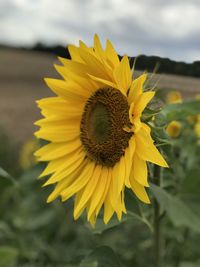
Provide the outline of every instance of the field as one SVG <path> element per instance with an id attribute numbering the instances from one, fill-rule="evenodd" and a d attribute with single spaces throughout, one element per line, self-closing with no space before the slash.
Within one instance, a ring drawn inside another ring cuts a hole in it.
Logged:
<path id="1" fill-rule="evenodd" d="M 0 127 L 3 127 L 10 136 L 15 141 L 20 145 L 22 142 L 31 137 L 35 129 L 32 123 L 40 117 L 39 112 L 34 101 L 44 97 L 50 96 L 51 92 L 47 88 L 43 81 L 43 77 L 58 77 L 52 65 L 57 62 L 56 57 L 50 54 L 46 54 L 12 49 L 1 49 L 0 52 Z M 173 89 L 181 91 L 186 98 L 200 91 L 200 79 L 195 78 L 191 78 L 173 75 L 160 75 L 156 74 L 152 82 L 153 84 L 158 80 L 158 87 L 166 90 Z"/>

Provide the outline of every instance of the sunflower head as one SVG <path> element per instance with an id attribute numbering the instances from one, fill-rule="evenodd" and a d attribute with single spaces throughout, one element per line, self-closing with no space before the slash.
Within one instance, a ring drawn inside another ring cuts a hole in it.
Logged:
<path id="1" fill-rule="evenodd" d="M 180 122 L 176 121 L 174 121 L 170 122 L 167 126 L 166 131 L 169 136 L 173 138 L 177 138 L 180 134 L 182 129 L 182 124 Z"/>
<path id="2" fill-rule="evenodd" d="M 147 176 L 147 161 L 166 167 L 167 164 L 155 146 L 151 136 L 151 128 L 140 120 L 143 111 L 154 95 L 153 91 L 144 92 L 143 88 L 147 78 L 146 74 L 141 75 L 137 79 L 133 79 L 128 57 L 126 55 L 120 60 L 110 41 L 107 42 L 104 50 L 97 35 L 94 35 L 94 47 L 89 47 L 80 41 L 78 47 L 70 45 L 69 50 L 72 59 L 59 58 L 62 64 L 55 67 L 63 79 L 45 79 L 48 86 L 57 96 L 46 98 L 37 102 L 44 118 L 35 123 L 41 128 L 34 135 L 50 142 L 35 153 L 39 161 L 47 161 L 48 165 L 39 177 L 50 176 L 44 185 L 55 184 L 54 189 L 48 199 L 48 203 L 58 197 L 65 201 L 74 196 L 74 218 L 77 219 L 86 209 L 88 219 L 93 226 L 99 213 L 103 207 L 104 217 L 104 223 L 108 222 L 115 212 L 120 220 L 123 213 L 127 213 L 124 201 L 124 191 L 126 187 L 131 188 L 134 194 L 143 202 L 150 203 L 145 187 L 149 187 Z"/>
<path id="3" fill-rule="evenodd" d="M 170 104 L 181 103 L 182 103 L 182 96 L 180 92 L 178 91 L 172 91 L 168 93 L 166 98 L 166 102 Z"/>
<path id="4" fill-rule="evenodd" d="M 198 121 L 195 125 L 195 129 L 194 127 L 195 131 L 195 132 L 198 138 L 200 138 L 200 121 Z"/>
<path id="5" fill-rule="evenodd" d="M 195 97 L 196 100 L 200 100 L 200 93 L 198 94 L 196 94 Z"/>
<path id="6" fill-rule="evenodd" d="M 37 139 L 30 139 L 24 143 L 20 152 L 19 159 L 19 163 L 22 169 L 25 170 L 26 170 L 32 167 L 36 164 L 36 159 L 33 155 L 34 151 L 37 151 L 35 150 L 39 149 L 39 143 Z"/>

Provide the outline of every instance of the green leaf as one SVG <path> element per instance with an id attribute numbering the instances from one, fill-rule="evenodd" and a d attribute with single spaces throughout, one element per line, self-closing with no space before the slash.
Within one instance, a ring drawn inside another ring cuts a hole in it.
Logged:
<path id="1" fill-rule="evenodd" d="M 142 115 L 142 121 L 146 122 L 152 119 L 152 117 L 159 113 L 161 111 L 159 110 L 154 110 L 149 108 L 145 108 L 145 109 Z"/>
<path id="2" fill-rule="evenodd" d="M 11 177 L 5 170 L 0 167 L 0 177 L 3 178 L 11 178 Z"/>
<path id="3" fill-rule="evenodd" d="M 196 263 L 192 262 L 182 262 L 180 265 L 180 267 L 199 267 L 200 266 L 200 262 Z"/>
<path id="4" fill-rule="evenodd" d="M 200 101 L 198 100 L 191 100 L 193 101 L 188 101 L 181 103 L 175 104 L 171 104 L 167 105 L 161 110 L 160 115 L 164 117 L 168 122 L 174 120 L 179 120 L 184 119 L 188 116 L 192 115 L 196 115 L 200 114 Z"/>
<path id="5" fill-rule="evenodd" d="M 11 185 L 15 182 L 12 176 L 7 173 L 9 172 L 7 172 L 3 169 L 0 167 L 0 188 L 2 189 L 3 187 Z"/>
<path id="6" fill-rule="evenodd" d="M 5 237 L 3 236 L 8 237 L 10 238 L 13 237 L 13 232 L 9 226 L 5 221 L 0 220 L 0 238 Z"/>
<path id="7" fill-rule="evenodd" d="M 174 225 L 175 226 L 179 227 L 180 226 L 184 226 L 189 228 L 195 231 L 200 232 L 200 219 L 183 201 L 177 197 L 169 195 L 164 189 L 153 184 L 151 184 L 151 189 L 155 197 L 159 203 L 162 211 L 166 211 L 171 221 Z"/>
<path id="8" fill-rule="evenodd" d="M 47 209 L 42 212 L 38 213 L 37 212 L 37 216 L 31 216 L 26 220 L 24 228 L 30 230 L 36 230 L 42 227 L 44 227 L 48 225 L 50 221 L 52 221 L 55 215 L 53 210 L 51 209 Z"/>
<path id="9" fill-rule="evenodd" d="M 15 248 L 4 246 L 0 246 L 0 267 L 14 267 L 16 264 L 18 253 L 18 252 Z"/>
<path id="10" fill-rule="evenodd" d="M 200 169 L 196 168 L 197 169 L 192 169 L 187 172 L 185 176 L 187 176 L 186 177 L 183 182 L 180 189 L 180 194 L 183 196 L 191 199 L 200 201 Z"/>
<path id="11" fill-rule="evenodd" d="M 158 202 L 159 202 L 160 206 L 160 211 L 161 215 L 164 211 L 166 211 L 169 204 L 169 196 L 165 190 L 164 190 L 160 187 L 156 186 L 156 185 L 151 183 L 150 185 L 150 189 Z"/>
<path id="12" fill-rule="evenodd" d="M 118 260 L 117 257 L 117 256 L 111 248 L 107 246 L 103 246 L 98 248 L 93 251 L 81 262 L 80 267 L 121 267 L 121 265 Z"/>
<path id="13" fill-rule="evenodd" d="M 94 234 L 101 234 L 106 231 L 111 229 L 120 225 L 126 221 L 127 220 L 123 217 L 121 221 L 119 221 L 114 215 L 111 219 L 108 224 L 105 224 L 102 217 L 99 216 L 96 221 L 96 224 L 94 228 L 90 228 L 92 227 L 90 225 L 89 227 Z"/>

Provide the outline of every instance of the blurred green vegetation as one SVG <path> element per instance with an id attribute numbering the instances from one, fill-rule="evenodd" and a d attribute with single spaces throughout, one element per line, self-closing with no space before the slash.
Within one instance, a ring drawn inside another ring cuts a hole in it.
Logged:
<path id="1" fill-rule="evenodd" d="M 19 163 L 19 154 L 17 147 L 1 129 L 0 134 L 0 245 L 0 267 L 121 267 L 143 266 L 154 267 L 153 244 L 153 205 L 145 205 L 141 203 L 127 189 L 126 196 L 127 214 L 120 223 L 114 217 L 108 225 L 103 224 L 100 216 L 97 222 L 96 228 L 92 228 L 86 221 L 84 215 L 77 223 L 73 219 L 73 200 L 63 204 L 58 200 L 50 204 L 46 204 L 47 195 L 52 191 L 51 187 L 40 188 L 44 181 L 36 179 L 44 167 L 42 163 L 23 170 Z M 189 122 L 186 117 L 200 113 L 200 101 L 192 101 L 181 104 L 168 105 L 159 113 L 154 110 L 146 110 L 144 117 L 152 128 L 153 135 L 157 141 L 157 145 L 165 155 L 170 166 L 168 170 L 162 170 L 161 187 L 155 186 L 152 178 L 149 192 L 153 203 L 156 198 L 161 207 L 160 219 L 162 223 L 162 254 L 165 267 L 200 267 L 200 261 L 199 245 L 200 241 L 200 149 L 198 137 L 194 130 L 195 120 Z M 182 126 L 180 136 L 173 139 L 166 135 L 165 128 L 167 123 L 174 119 L 178 120 Z M 149 164 L 149 173 L 152 177 L 153 166 Z M 153 121 L 150 119 L 157 113 Z"/>
<path id="2" fill-rule="evenodd" d="M 9 170 L 10 173 L 14 175 L 16 175 L 20 173 L 20 166 L 18 161 L 19 153 L 17 144 L 16 144 L 1 125 L 0 126 L 0 167 L 4 168 L 5 170 Z"/>

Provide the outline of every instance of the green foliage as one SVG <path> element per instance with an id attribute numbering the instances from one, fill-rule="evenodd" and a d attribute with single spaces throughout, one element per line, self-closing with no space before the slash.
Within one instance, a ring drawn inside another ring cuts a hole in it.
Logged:
<path id="1" fill-rule="evenodd" d="M 187 116 L 196 115 L 200 114 L 200 100 L 190 100 L 192 101 L 182 102 L 184 103 L 172 104 L 166 105 L 162 110 L 159 115 L 163 121 L 165 123 L 174 120 L 183 120 L 187 118 Z"/>
<path id="2" fill-rule="evenodd" d="M 0 246 L 0 267 L 12 267 L 16 266 L 16 262 L 18 254 L 18 252 L 15 248 L 3 246 Z"/>
<path id="3" fill-rule="evenodd" d="M 20 169 L 18 161 L 18 151 L 17 146 L 8 135 L 5 130 L 2 129 L 0 124 L 0 166 L 5 170 L 10 170 L 9 172 L 13 175 L 19 174 Z"/>
<path id="4" fill-rule="evenodd" d="M 155 197 L 159 203 L 161 207 L 161 213 L 166 212 L 174 226 L 176 227 L 180 226 L 184 226 L 196 231 L 200 233 L 200 217 L 199 217 L 188 207 L 186 203 L 183 202 L 180 198 L 173 196 L 169 194 L 163 189 L 153 184 L 151 184 L 151 189 Z"/>
<path id="5" fill-rule="evenodd" d="M 5 170 L 0 167 L 0 190 L 1 190 L 5 187 L 13 183 L 14 183 L 14 179 L 11 177 L 12 176 L 8 174 Z"/>
<path id="6" fill-rule="evenodd" d="M 182 104 L 167 105 L 159 112 L 150 108 L 146 109 L 142 119 L 151 126 L 153 139 L 156 140 L 156 145 L 164 155 L 170 167 L 169 169 L 162 169 L 161 186 L 155 186 L 154 181 L 154 166 L 150 163 L 148 167 L 151 183 L 149 191 L 152 204 L 148 205 L 143 204 L 133 196 L 132 191 L 126 189 L 125 196 L 127 211 L 120 223 L 115 216 L 106 226 L 102 220 L 102 213 L 99 217 L 95 228 L 92 228 L 86 221 L 84 214 L 78 222 L 73 221 L 73 201 L 62 204 L 57 200 L 50 204 L 46 204 L 47 197 L 53 188 L 49 187 L 40 188 L 44 181 L 36 179 L 44 166 L 38 165 L 23 173 L 16 172 L 12 168 L 13 157 L 7 158 L 8 152 L 5 153 L 5 160 L 0 169 L 0 267 L 114 267 L 130 267 L 134 266 L 141 267 L 145 266 L 155 267 L 153 259 L 153 234 L 154 202 L 158 201 L 160 205 L 160 219 L 162 223 L 162 229 L 164 266 L 171 267 L 197 267 L 200 263 L 199 251 L 200 233 L 200 147 L 197 143 L 198 139 L 194 131 L 194 125 L 188 123 L 186 116 L 200 114 L 200 101 L 189 101 Z M 165 131 L 166 124 L 173 120 L 179 120 L 182 125 L 182 131 L 180 137 L 173 139 L 168 136 Z M 6 151 L 4 146 L 1 150 Z"/>
<path id="7" fill-rule="evenodd" d="M 81 262 L 80 267 L 122 267 L 114 252 L 111 248 L 106 246 L 103 246 L 98 248 L 93 251 Z"/>

